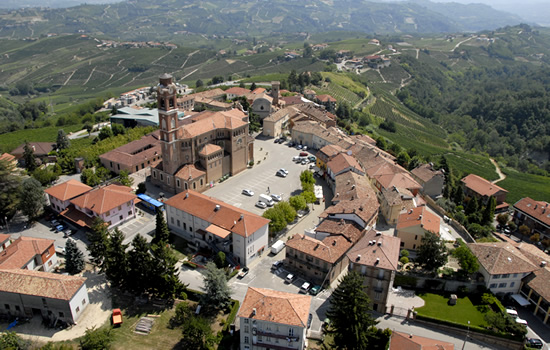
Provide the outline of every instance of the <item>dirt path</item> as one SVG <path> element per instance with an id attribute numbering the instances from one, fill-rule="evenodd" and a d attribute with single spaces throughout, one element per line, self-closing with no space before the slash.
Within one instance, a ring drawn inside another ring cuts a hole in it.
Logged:
<path id="1" fill-rule="evenodd" d="M 492 181 L 493 185 L 494 184 L 503 180 L 506 178 L 506 177 L 507 176 L 502 173 L 500 168 L 497 163 L 494 159 L 490 158 L 491 163 L 495 166 L 497 174 L 499 175 L 499 179 Z"/>

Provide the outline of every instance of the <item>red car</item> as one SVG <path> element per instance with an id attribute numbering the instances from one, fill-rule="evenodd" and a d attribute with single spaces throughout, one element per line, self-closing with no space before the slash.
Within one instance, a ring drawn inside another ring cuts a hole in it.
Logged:
<path id="1" fill-rule="evenodd" d="M 305 157 L 309 155 L 307 152 L 300 152 L 299 156 L 304 157 Z"/>

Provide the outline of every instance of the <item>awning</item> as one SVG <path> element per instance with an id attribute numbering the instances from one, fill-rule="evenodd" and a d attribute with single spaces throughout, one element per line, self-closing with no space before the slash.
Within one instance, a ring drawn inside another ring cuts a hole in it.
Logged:
<path id="1" fill-rule="evenodd" d="M 529 301 L 520 295 L 518 294 L 514 294 L 510 296 L 521 306 L 526 306 L 530 304 Z"/>
<path id="2" fill-rule="evenodd" d="M 220 227 L 213 224 L 211 224 L 206 228 L 206 232 L 207 231 L 223 239 L 224 239 L 231 234 L 231 231 L 226 230 Z"/>

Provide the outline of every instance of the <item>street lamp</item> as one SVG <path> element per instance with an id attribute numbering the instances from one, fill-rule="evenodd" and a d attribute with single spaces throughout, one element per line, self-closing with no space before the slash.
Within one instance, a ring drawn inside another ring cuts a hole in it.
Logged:
<path id="1" fill-rule="evenodd" d="M 469 334 L 469 331 L 470 321 L 468 321 L 468 325 L 467 332 L 464 342 L 462 349 L 463 350 L 465 349 L 466 342 L 468 338 Z"/>

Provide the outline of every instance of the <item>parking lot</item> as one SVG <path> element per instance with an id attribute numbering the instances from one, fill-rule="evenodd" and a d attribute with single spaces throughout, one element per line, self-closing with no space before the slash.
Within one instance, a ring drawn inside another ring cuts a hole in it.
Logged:
<path id="1" fill-rule="evenodd" d="M 300 193 L 301 187 L 299 176 L 302 171 L 308 169 L 309 165 L 298 164 L 293 162 L 292 158 L 302 152 L 293 147 L 288 147 L 287 143 L 281 144 L 274 143 L 272 139 L 256 139 L 255 144 L 254 156 L 256 163 L 252 168 L 231 177 L 222 183 L 216 183 L 214 187 L 206 191 L 205 194 L 223 201 L 227 203 L 259 215 L 265 210 L 255 206 L 260 194 L 276 194 L 281 196 L 283 200 L 287 200 L 291 196 Z M 279 168 L 285 168 L 289 173 L 287 177 L 280 177 L 275 175 Z M 242 189 L 251 189 L 254 193 L 253 197 L 242 194 Z M 305 153 L 315 155 L 308 151 Z"/>

